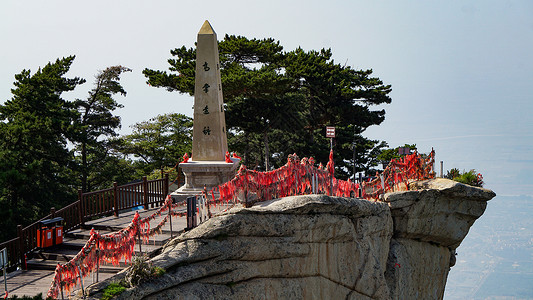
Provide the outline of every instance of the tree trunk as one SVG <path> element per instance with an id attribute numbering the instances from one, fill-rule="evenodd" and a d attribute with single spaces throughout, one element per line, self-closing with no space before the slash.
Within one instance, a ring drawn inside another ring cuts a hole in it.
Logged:
<path id="1" fill-rule="evenodd" d="M 245 144 L 245 148 L 244 153 L 242 159 L 243 157 L 243 159 L 242 163 L 246 165 L 248 162 L 247 157 L 248 159 L 249 146 L 248 133 L 245 132 L 244 135 Z"/>
<path id="2" fill-rule="evenodd" d="M 265 156 L 265 171 L 269 171 L 269 156 L 270 156 L 269 152 L 269 148 L 268 133 L 266 130 L 264 133 L 264 138 Z"/>
<path id="3" fill-rule="evenodd" d="M 87 187 L 87 176 L 88 178 L 87 169 L 87 156 L 86 143 L 84 142 L 82 142 L 82 148 L 81 152 L 82 160 L 82 168 L 81 172 L 82 178 L 81 177 L 82 185 L 82 191 L 85 192 L 83 193 L 88 192 Z"/>

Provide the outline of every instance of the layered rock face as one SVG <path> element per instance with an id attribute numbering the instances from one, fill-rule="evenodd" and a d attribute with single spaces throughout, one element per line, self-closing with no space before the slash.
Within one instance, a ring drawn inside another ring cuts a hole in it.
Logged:
<path id="1" fill-rule="evenodd" d="M 314 195 L 289 197 L 259 203 L 250 208 L 235 208 L 223 215 L 211 219 L 168 243 L 161 254 L 152 259 L 153 264 L 166 269 L 166 275 L 123 292 L 119 299 L 442 299 L 449 269 L 455 261 L 455 249 L 466 235 L 471 225 L 484 211 L 487 201 L 496 195 L 492 191 L 466 186 L 443 178 L 411 184 L 410 191 L 385 194 L 377 203 L 365 200 Z M 120 274 L 116 277 L 87 289 L 96 300 L 101 294 L 101 289 L 112 280 L 119 280 L 125 274 Z"/>
<path id="2" fill-rule="evenodd" d="M 390 299 L 442 299 L 449 270 L 455 263 L 455 250 L 467 234 L 474 221 L 482 215 L 485 210 L 488 201 L 494 197 L 495 193 L 489 190 L 473 187 L 445 179 L 438 179 L 430 180 L 412 183 L 409 191 L 384 194 L 381 200 L 389 205 L 393 219 L 394 233 L 391 240 L 386 272 L 387 284 L 390 291 Z"/>

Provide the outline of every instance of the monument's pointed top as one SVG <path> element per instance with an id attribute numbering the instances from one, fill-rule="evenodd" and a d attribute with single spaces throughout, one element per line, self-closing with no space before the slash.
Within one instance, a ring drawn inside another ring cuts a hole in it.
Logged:
<path id="1" fill-rule="evenodd" d="M 215 34 L 215 33 L 210 23 L 206 20 L 198 33 L 199 34 Z"/>

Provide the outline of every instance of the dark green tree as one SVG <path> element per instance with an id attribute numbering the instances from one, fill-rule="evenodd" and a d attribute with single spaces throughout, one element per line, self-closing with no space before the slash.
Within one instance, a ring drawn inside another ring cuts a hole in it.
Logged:
<path id="1" fill-rule="evenodd" d="M 111 157 L 111 150 L 106 139 L 117 136 L 116 130 L 121 128 L 121 121 L 119 116 L 113 115 L 113 112 L 118 108 L 124 107 L 112 97 L 118 93 L 126 97 L 126 92 L 120 83 L 120 77 L 123 72 L 131 72 L 131 69 L 121 66 L 113 66 L 97 73 L 95 77 L 94 88 L 90 91 L 87 99 L 83 100 L 77 99 L 75 103 L 79 113 L 79 117 L 75 123 L 78 127 L 76 142 L 76 149 L 79 153 L 81 185 L 84 192 L 90 191 L 93 187 L 97 188 L 101 188 L 103 184 L 110 183 L 103 179 L 108 178 L 112 175 L 108 173 L 103 176 L 102 170 L 110 171 L 108 167 L 113 166 L 113 163 L 110 164 L 109 160 L 114 162 L 119 158 L 115 157 Z M 120 169 L 115 171 L 120 173 Z"/>
<path id="2" fill-rule="evenodd" d="M 356 172 L 371 170 L 376 164 L 376 156 L 381 148 L 387 145 L 382 142 L 365 138 L 361 135 L 369 126 L 381 124 L 385 117 L 385 110 L 371 110 L 371 106 L 390 103 L 391 99 L 388 95 L 391 90 L 390 85 L 384 85 L 379 78 L 371 77 L 373 70 L 355 70 L 348 66 L 337 64 L 332 58 L 331 49 L 312 50 L 307 52 L 299 48 L 286 54 L 286 74 L 295 80 L 298 84 L 297 89 L 303 96 L 305 105 L 301 109 L 304 115 L 305 129 L 301 134 L 302 138 L 301 148 L 295 150 L 305 156 L 312 155 L 319 161 L 327 161 L 329 152 L 329 144 L 325 137 L 325 126 L 336 126 L 335 150 L 336 177 L 346 178 L 353 174 L 353 143 L 356 148 Z"/>
<path id="3" fill-rule="evenodd" d="M 158 116 L 149 120 L 132 125 L 133 131 L 132 133 L 118 138 L 113 141 L 114 147 L 117 151 L 125 155 L 132 155 L 137 159 L 134 165 L 138 176 L 143 176 L 160 169 L 168 166 L 173 167 L 181 158 L 186 152 L 190 153 L 192 146 L 192 119 L 182 114 L 173 113 Z"/>
<path id="4" fill-rule="evenodd" d="M 28 69 L 15 76 L 14 89 L 11 90 L 13 97 L 0 106 L 0 163 L 0 213 L 1 239 L 15 235 L 15 224 L 26 225 L 48 212 L 51 206 L 61 207 L 75 199 L 76 179 L 72 171 L 75 167 L 73 152 L 68 149 L 67 142 L 75 136 L 75 128 L 72 123 L 77 117 L 77 112 L 73 104 L 62 98 L 62 93 L 74 90 L 76 86 L 86 81 L 78 77 L 72 78 L 65 77 L 74 59 L 73 55 L 48 64 L 33 74 Z"/>
<path id="5" fill-rule="evenodd" d="M 359 169 L 367 169 L 374 164 L 375 156 L 385 144 L 364 138 L 361 134 L 368 126 L 380 124 L 384 120 L 385 110 L 370 110 L 372 106 L 391 102 L 389 85 L 385 85 L 378 78 L 372 77 L 372 70 L 360 71 L 334 63 L 330 49 L 307 52 L 299 48 L 286 53 L 280 44 L 273 39 L 248 39 L 244 37 L 227 35 L 219 44 L 221 70 L 230 148 L 244 154 L 244 162 L 250 166 L 256 165 L 259 157 L 267 167 L 271 160 L 276 167 L 285 163 L 287 155 L 295 152 L 302 156 L 313 156 L 319 161 L 327 162 L 329 151 L 329 141 L 324 137 L 326 125 L 336 126 L 338 134 L 335 143 L 337 173 L 343 178 L 351 173 L 352 143 L 356 142 L 360 159 Z M 170 51 L 174 58 L 169 59 L 170 72 L 147 69 L 143 71 L 150 85 L 193 95 L 194 89 L 195 49 L 183 47 Z M 375 155 L 370 158 L 363 155 Z"/>

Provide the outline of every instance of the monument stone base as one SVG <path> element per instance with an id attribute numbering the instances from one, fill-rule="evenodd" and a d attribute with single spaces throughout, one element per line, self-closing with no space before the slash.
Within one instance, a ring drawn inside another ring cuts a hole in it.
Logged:
<path id="1" fill-rule="evenodd" d="M 230 180 L 235 176 L 239 163 L 239 159 L 232 159 L 233 163 L 227 163 L 224 161 L 189 161 L 186 163 L 180 163 L 179 166 L 182 170 L 185 176 L 185 184 L 171 194 L 172 198 L 176 201 L 184 201 L 187 197 L 200 194 L 205 187 L 208 192 L 214 187 Z"/>

